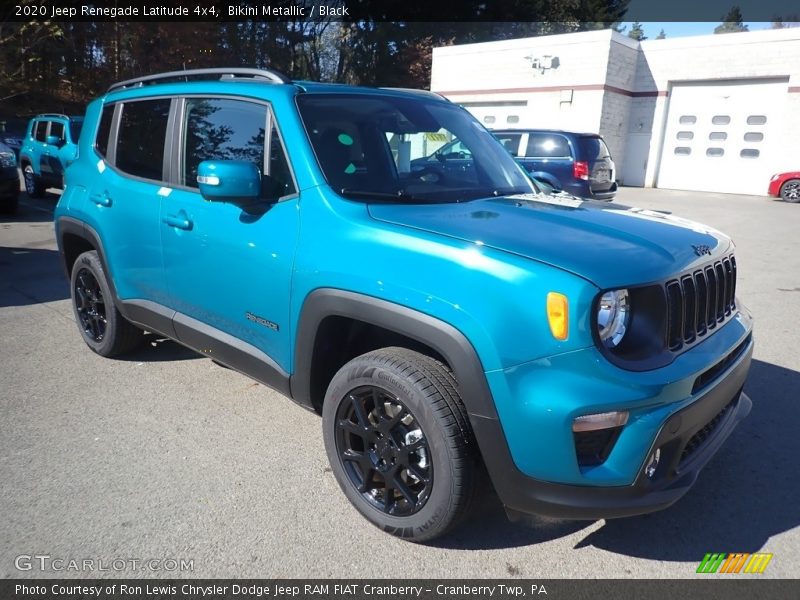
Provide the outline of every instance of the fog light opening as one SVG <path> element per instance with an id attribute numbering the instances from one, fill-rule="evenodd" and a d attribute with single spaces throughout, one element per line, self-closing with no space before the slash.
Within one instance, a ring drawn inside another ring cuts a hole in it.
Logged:
<path id="1" fill-rule="evenodd" d="M 658 448 L 652 453 L 648 459 L 647 463 L 644 470 L 645 474 L 649 479 L 653 479 L 657 470 L 661 455 L 660 448 Z"/>
<path id="2" fill-rule="evenodd" d="M 581 432 L 594 431 L 624 426 L 628 422 L 629 413 L 626 411 L 616 411 L 580 416 L 574 419 L 572 428 L 575 433 Z"/>

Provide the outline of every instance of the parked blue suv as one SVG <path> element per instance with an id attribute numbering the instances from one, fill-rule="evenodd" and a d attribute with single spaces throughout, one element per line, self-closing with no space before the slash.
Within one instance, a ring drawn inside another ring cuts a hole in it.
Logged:
<path id="1" fill-rule="evenodd" d="M 42 197 L 46 189 L 52 187 L 63 188 L 63 174 L 64 168 L 61 158 L 62 148 L 73 149 L 79 138 L 83 121 L 83 117 L 71 117 L 60 114 L 42 114 L 31 119 L 20 150 L 19 161 L 27 194 L 32 197 Z"/>
<path id="2" fill-rule="evenodd" d="M 752 406 L 742 391 L 753 351 L 751 315 L 736 297 L 737 264 L 731 239 L 713 229 L 659 213 L 540 192 L 503 146 L 465 110 L 432 93 L 295 82 L 273 72 L 249 69 L 207 69 L 145 77 L 117 84 L 89 105 L 77 150 L 67 157 L 66 187 L 55 212 L 56 233 L 80 334 L 93 352 L 111 357 L 135 350 L 145 330 L 166 336 L 274 388 L 322 417 L 322 435 L 334 476 L 346 496 L 367 519 L 387 532 L 414 541 L 430 540 L 452 528 L 467 511 L 481 462 L 510 514 L 527 513 L 590 519 L 635 515 L 668 507 L 687 492 L 704 466 Z M 471 153 L 470 165 L 454 171 L 412 169 L 412 162 L 457 139 Z"/>
<path id="3" fill-rule="evenodd" d="M 492 132 L 526 170 L 535 178 L 546 183 L 557 191 L 563 191 L 578 197 L 600 200 L 612 200 L 617 190 L 615 165 L 603 138 L 599 134 L 571 132 L 560 130 L 518 129 L 506 129 Z"/>

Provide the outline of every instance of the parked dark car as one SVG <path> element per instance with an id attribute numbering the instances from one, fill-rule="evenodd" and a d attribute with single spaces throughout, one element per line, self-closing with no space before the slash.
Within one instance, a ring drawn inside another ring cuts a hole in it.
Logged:
<path id="1" fill-rule="evenodd" d="M 615 195 L 617 188 L 615 177 L 615 166 L 607 146 L 600 135 L 589 133 L 577 133 L 557 130 L 510 129 L 491 131 L 528 172 L 537 179 L 547 183 L 557 190 L 562 190 L 579 197 L 610 201 Z"/>
<path id="2" fill-rule="evenodd" d="M 16 118 L 11 118 L 4 120 L 0 120 L 0 142 L 11 148 L 15 155 L 15 158 L 18 159 L 23 139 L 27 129 L 27 120 Z"/>
<path id="3" fill-rule="evenodd" d="M 0 142 L 0 212 L 7 213 L 13 213 L 17 210 L 20 187 L 15 155 L 11 148 Z"/>

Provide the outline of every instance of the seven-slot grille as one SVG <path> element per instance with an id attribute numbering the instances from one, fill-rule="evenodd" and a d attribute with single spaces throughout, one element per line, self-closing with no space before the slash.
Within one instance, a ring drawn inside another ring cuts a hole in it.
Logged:
<path id="1" fill-rule="evenodd" d="M 685 344 L 690 344 L 706 335 L 734 313 L 737 268 L 735 257 L 731 255 L 666 284 L 667 312 L 667 342 L 670 350 L 678 350 Z"/>

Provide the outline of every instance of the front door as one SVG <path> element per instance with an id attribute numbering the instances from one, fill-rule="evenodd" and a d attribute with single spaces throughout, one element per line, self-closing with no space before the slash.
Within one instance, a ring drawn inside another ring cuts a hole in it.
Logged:
<path id="1" fill-rule="evenodd" d="M 175 319 L 177 336 L 193 347 L 207 340 L 209 348 L 204 348 L 212 357 L 221 340 L 229 353 L 233 347 L 251 355 L 253 347 L 266 354 L 283 369 L 288 371 L 290 360 L 289 337 L 289 307 L 292 266 L 299 225 L 297 191 L 272 111 L 265 103 L 240 99 L 191 97 L 180 100 L 175 126 L 177 148 L 173 179 L 176 184 L 162 199 L 161 232 L 164 266 L 170 306 L 178 312 Z M 204 160 L 245 160 L 254 162 L 262 174 L 262 201 L 246 211 L 231 203 L 206 201 L 197 190 L 197 166 Z"/>

